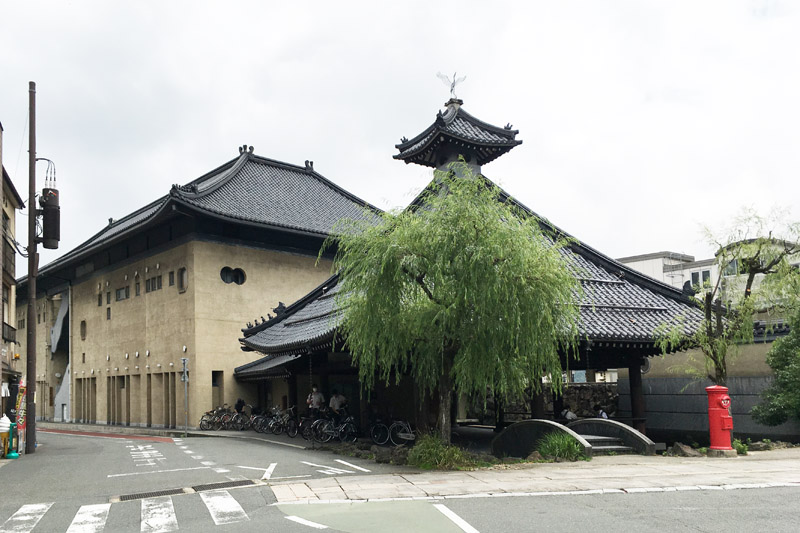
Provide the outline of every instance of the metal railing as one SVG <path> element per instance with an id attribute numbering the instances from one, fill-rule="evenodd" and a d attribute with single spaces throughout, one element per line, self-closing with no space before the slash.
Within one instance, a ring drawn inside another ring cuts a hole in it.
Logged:
<path id="1" fill-rule="evenodd" d="M 9 342 L 16 342 L 16 329 L 7 323 L 3 322 L 2 336 L 4 341 Z"/>

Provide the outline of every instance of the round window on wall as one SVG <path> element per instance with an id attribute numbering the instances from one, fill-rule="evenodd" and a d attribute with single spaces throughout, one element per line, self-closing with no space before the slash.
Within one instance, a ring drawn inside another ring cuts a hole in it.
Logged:
<path id="1" fill-rule="evenodd" d="M 236 283 L 237 285 L 241 285 L 245 282 L 246 278 L 245 272 L 240 268 L 233 269 L 227 266 L 222 268 L 220 272 L 220 276 L 223 281 L 228 284 L 232 283 Z"/>

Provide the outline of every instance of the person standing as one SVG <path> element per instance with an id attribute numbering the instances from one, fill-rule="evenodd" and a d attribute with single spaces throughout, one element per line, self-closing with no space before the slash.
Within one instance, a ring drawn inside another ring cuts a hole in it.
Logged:
<path id="1" fill-rule="evenodd" d="M 324 395 L 319 391 L 318 387 L 315 383 L 312 387 L 312 390 L 309 394 L 307 398 L 307 404 L 311 413 L 314 417 L 318 416 L 320 410 L 324 404 L 325 400 Z"/>
<path id="2" fill-rule="evenodd" d="M 337 423 L 339 422 L 343 413 L 339 412 L 346 406 L 347 402 L 346 397 L 338 393 L 337 389 L 333 389 L 331 399 L 330 397 L 329 407 L 334 414 Z"/>
<path id="3" fill-rule="evenodd" d="M 599 418 L 607 419 L 609 418 L 607 414 L 602 408 L 599 404 L 594 406 L 594 410 L 596 414 L 596 417 Z"/>

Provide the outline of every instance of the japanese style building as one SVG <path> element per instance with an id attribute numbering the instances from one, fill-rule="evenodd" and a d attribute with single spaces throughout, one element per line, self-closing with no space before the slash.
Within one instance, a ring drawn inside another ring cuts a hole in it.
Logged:
<path id="1" fill-rule="evenodd" d="M 338 219 L 370 216 L 378 210 L 334 184 L 315 171 L 311 162 L 298 166 L 254 155 L 252 147 L 243 146 L 237 157 L 183 186 L 173 185 L 167 194 L 119 220 L 113 220 L 84 243 L 40 269 L 35 300 L 37 321 L 20 327 L 37 327 L 37 414 L 46 419 L 152 427 L 184 426 L 183 406 L 182 358 L 188 359 L 188 424 L 194 428 L 203 412 L 223 403 L 234 404 L 239 396 L 249 403 L 256 403 L 252 388 L 233 379 L 233 370 L 251 359 L 239 349 L 237 338 L 242 323 L 262 314 L 263 308 L 298 299 L 330 275 L 330 260 L 317 261 L 320 246 Z M 31 300 L 24 277 L 19 283 L 17 316 L 24 316 Z M 19 340 L 26 337 L 23 331 L 17 333 Z"/>
<path id="2" fill-rule="evenodd" d="M 703 317 L 688 296 L 677 289 L 639 273 L 575 239 L 565 250 L 566 261 L 583 288 L 583 298 L 581 302 L 580 359 L 569 361 L 569 369 L 593 369 L 626 368 L 629 374 L 633 425 L 644 431 L 645 412 L 640 369 L 646 357 L 662 353 L 656 345 L 655 331 L 660 325 L 682 323 L 686 333 L 693 332 Z M 344 345 L 336 334 L 342 311 L 337 306 L 338 275 L 335 275 L 264 323 L 243 329 L 242 350 L 260 352 L 264 357 L 235 369 L 235 376 L 239 381 L 257 383 L 271 398 L 282 398 L 284 404 L 295 405 L 307 393 L 312 382 L 319 383 L 324 392 L 337 387 L 359 407 L 363 418 L 371 407 L 360 401 L 356 371 L 351 367 L 348 354 L 332 351 Z M 521 143 L 511 126 L 497 127 L 478 120 L 463 109 L 461 100 L 451 99 L 429 127 L 410 140 L 404 138 L 397 148 L 396 159 L 442 170 L 462 156 L 475 173 L 482 174 L 482 167 Z M 413 405 L 412 383 L 401 383 L 400 387 L 379 387 L 368 401 L 393 406 L 394 414 L 413 418 L 417 406 Z M 546 231 L 569 235 L 517 202 L 523 211 L 537 216 Z M 544 417 L 542 402 L 537 402 L 533 409 L 533 417 Z"/>

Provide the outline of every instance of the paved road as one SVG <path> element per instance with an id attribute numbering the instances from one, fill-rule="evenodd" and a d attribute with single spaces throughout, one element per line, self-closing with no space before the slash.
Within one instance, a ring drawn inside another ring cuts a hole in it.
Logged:
<path id="1" fill-rule="evenodd" d="M 0 501 L 0 532 L 183 531 L 313 531 L 320 528 L 351 533 L 422 532 L 615 531 L 634 528 L 638 531 L 797 531 L 796 503 L 800 498 L 798 454 L 790 450 L 731 460 L 688 460 L 626 456 L 599 458 L 591 462 L 541 465 L 525 470 L 416 474 L 410 469 L 342 457 L 315 450 L 237 439 L 80 436 L 40 432 L 37 454 L 6 463 L 0 471 L 3 486 Z M 673 487 L 677 480 L 697 486 Z M 713 479 L 729 485 L 703 485 Z M 784 486 L 761 489 L 766 482 Z M 613 487 L 631 487 L 626 493 Z M 421 494 L 418 500 L 402 498 Z"/>

